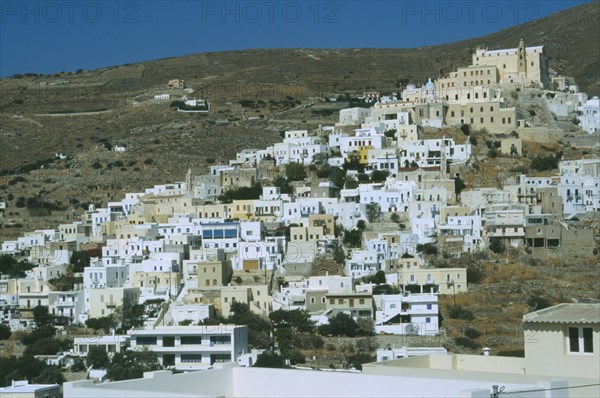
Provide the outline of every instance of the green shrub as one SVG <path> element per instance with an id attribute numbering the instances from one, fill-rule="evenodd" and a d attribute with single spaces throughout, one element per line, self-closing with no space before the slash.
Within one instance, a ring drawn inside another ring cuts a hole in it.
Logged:
<path id="1" fill-rule="evenodd" d="M 475 317 L 474 315 L 471 311 L 466 309 L 460 305 L 450 306 L 448 313 L 448 316 L 453 319 L 473 320 Z"/>
<path id="2" fill-rule="evenodd" d="M 470 339 L 476 339 L 482 336 L 481 332 L 471 327 L 467 327 L 463 329 L 463 334 Z"/>
<path id="3" fill-rule="evenodd" d="M 454 339 L 455 343 L 460 346 L 471 349 L 475 349 L 480 348 L 480 345 L 474 341 L 467 337 L 461 336 Z"/>

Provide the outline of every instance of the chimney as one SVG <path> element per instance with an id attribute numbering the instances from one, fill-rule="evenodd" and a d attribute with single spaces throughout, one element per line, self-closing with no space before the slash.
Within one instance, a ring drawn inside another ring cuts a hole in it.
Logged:
<path id="1" fill-rule="evenodd" d="M 487 347 L 484 347 L 482 350 L 484 356 L 489 356 L 491 349 Z"/>

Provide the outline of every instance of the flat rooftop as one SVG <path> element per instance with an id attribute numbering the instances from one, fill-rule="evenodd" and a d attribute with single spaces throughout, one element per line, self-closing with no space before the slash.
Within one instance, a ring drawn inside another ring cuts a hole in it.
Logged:
<path id="1" fill-rule="evenodd" d="M 572 323 L 595 324 L 600 323 L 600 304 L 564 303 L 524 315 L 523 322 L 544 323 Z"/>

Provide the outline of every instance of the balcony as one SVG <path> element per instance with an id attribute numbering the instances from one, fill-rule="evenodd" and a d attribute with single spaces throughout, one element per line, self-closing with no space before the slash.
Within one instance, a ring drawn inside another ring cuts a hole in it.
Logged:
<path id="1" fill-rule="evenodd" d="M 233 348 L 233 344 L 193 344 L 177 345 L 170 347 L 166 347 L 156 344 L 158 345 L 136 345 L 136 349 L 142 349 L 146 348 L 151 351 L 163 353 L 184 353 L 191 352 L 189 353 L 202 352 L 230 352 Z"/>

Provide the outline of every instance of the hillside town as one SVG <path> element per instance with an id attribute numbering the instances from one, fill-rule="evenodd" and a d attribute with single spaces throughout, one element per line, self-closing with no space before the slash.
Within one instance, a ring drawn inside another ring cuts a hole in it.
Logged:
<path id="1" fill-rule="evenodd" d="M 54 229 L 40 229 L 1 243 L 0 308 L 4 334 L 35 334 L 61 342 L 37 347 L 36 359 L 61 369 L 79 367 L 88 379 L 65 384 L 64 397 L 151 396 L 178 386 L 184 396 L 292 396 L 297 383 L 309 386 L 305 396 L 393 396 L 401 388 L 406 396 L 436 396 L 442 388 L 448 396 L 499 396 L 498 384 L 525 397 L 591 396 L 600 394 L 600 302 L 564 303 L 530 312 L 523 317 L 524 353 L 518 357 L 499 357 L 487 347 L 466 351 L 468 343 L 449 346 L 436 337 L 447 335 L 439 301 L 466 294 L 478 271 L 457 259 L 511 253 L 538 253 L 543 259 L 557 255 L 598 256 L 597 225 L 581 222 L 600 213 L 600 158 L 586 155 L 576 157 L 538 156 L 534 170 L 516 170 L 510 178 L 487 185 L 469 183 L 465 173 L 479 159 L 522 159 L 526 145 L 558 143 L 566 135 L 560 121 L 574 123 L 592 136 L 600 133 L 600 101 L 580 91 L 574 81 L 549 69 L 543 46 L 526 47 L 522 39 L 515 48 L 474 51 L 471 62 L 441 78 L 407 86 L 394 96 L 365 91 L 362 105 L 340 110 L 337 123 L 313 130 L 287 130 L 278 144 L 239 151 L 228 164 L 212 164 L 200 174 L 192 166 L 182 180 L 158 185 L 88 209 Z M 373 336 L 389 336 L 405 343 L 366 348 L 367 353 L 332 368 L 310 350 L 323 348 L 324 340 L 345 336 L 371 342 Z M 119 381 L 143 376 L 110 367 L 112 359 L 152 362 L 141 380 Z M 53 397 L 61 387 L 57 384 L 14 383 L 0 389 L 1 395 L 46 388 Z M 519 104 L 527 96 L 537 97 L 550 113 L 543 118 Z M 208 100 L 183 101 L 181 112 L 211 112 Z M 257 367 L 295 367 L 291 374 Z M 477 178 L 491 182 L 483 168 Z M 183 81 L 172 80 L 169 86 L 184 85 Z M 563 390 L 572 385 L 586 386 L 579 389 Z M 168 94 L 154 100 L 171 100 Z"/>

